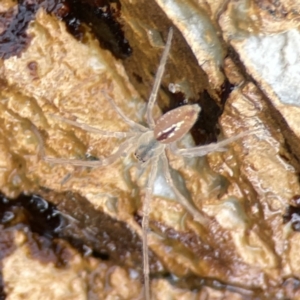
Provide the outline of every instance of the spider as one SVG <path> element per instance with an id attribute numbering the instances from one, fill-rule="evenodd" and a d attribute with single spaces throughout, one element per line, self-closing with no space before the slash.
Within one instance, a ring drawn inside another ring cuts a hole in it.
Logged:
<path id="1" fill-rule="evenodd" d="M 170 111 L 163 115 L 156 121 L 153 119 L 152 111 L 155 104 L 171 45 L 173 33 L 172 27 L 169 31 L 166 45 L 161 58 L 147 106 L 146 117 L 148 128 L 133 121 L 127 117 L 109 96 L 103 91 L 103 95 L 109 102 L 125 123 L 129 125 L 131 130 L 127 132 L 110 132 L 98 129 L 85 124 L 70 120 L 57 116 L 53 116 L 54 118 L 89 132 L 96 133 L 105 136 L 125 139 L 120 145 L 118 149 L 112 155 L 100 160 L 94 161 L 86 161 L 71 159 L 56 158 L 44 156 L 43 159 L 48 162 L 58 164 L 68 164 L 76 166 L 93 167 L 107 166 L 113 164 L 118 158 L 126 156 L 133 152 L 135 157 L 143 168 L 150 165 L 150 174 L 145 189 L 145 195 L 143 203 L 142 235 L 143 249 L 144 296 L 146 300 L 150 300 L 149 264 L 148 255 L 148 242 L 147 233 L 149 229 L 149 204 L 151 200 L 153 188 L 157 173 L 159 163 L 161 162 L 163 173 L 167 183 L 169 184 L 178 200 L 193 217 L 197 221 L 205 226 L 209 220 L 200 212 L 182 195 L 173 182 L 170 171 L 168 158 L 166 154 L 166 150 L 171 150 L 174 154 L 186 157 L 199 157 L 215 151 L 225 151 L 225 146 L 234 141 L 250 133 L 244 132 L 235 136 L 216 143 L 184 149 L 177 148 L 176 144 L 182 137 L 188 133 L 198 118 L 201 109 L 198 104 L 190 104 L 179 107 Z"/>

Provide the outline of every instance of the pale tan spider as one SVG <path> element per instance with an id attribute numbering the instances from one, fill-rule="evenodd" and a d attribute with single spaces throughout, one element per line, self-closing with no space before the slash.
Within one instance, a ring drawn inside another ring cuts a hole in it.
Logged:
<path id="1" fill-rule="evenodd" d="M 198 117 L 201 109 L 198 104 L 186 105 L 175 109 L 168 112 L 162 116 L 155 122 L 152 115 L 152 111 L 157 97 L 158 90 L 160 86 L 171 44 L 173 33 L 172 27 L 169 32 L 166 45 L 162 55 L 148 103 L 147 108 L 146 116 L 148 128 L 127 118 L 121 110 L 107 94 L 103 92 L 104 95 L 119 115 L 132 129 L 127 132 L 113 132 L 103 131 L 87 125 L 56 116 L 53 117 L 64 122 L 80 128 L 89 132 L 95 133 L 110 137 L 125 139 L 120 145 L 117 151 L 110 156 L 97 161 L 85 161 L 73 159 L 64 159 L 60 158 L 44 157 L 45 161 L 57 164 L 69 164 L 77 166 L 94 167 L 106 166 L 115 162 L 118 158 L 126 156 L 133 152 L 136 158 L 144 167 L 150 163 L 150 173 L 145 190 L 145 197 L 143 203 L 143 218 L 142 222 L 143 244 L 144 295 L 146 300 L 150 300 L 149 273 L 148 248 L 147 234 L 149 227 L 149 205 L 152 195 L 153 188 L 157 173 L 158 163 L 161 162 L 164 176 L 167 182 L 174 192 L 178 200 L 198 222 L 204 225 L 207 223 L 207 218 L 200 212 L 182 195 L 173 182 L 170 172 L 168 158 L 166 154 L 166 148 L 178 155 L 186 157 L 192 157 L 203 156 L 210 152 L 217 151 L 225 151 L 224 146 L 250 133 L 245 132 L 228 139 L 213 144 L 185 149 L 178 149 L 175 143 L 179 140 L 192 128 Z"/>

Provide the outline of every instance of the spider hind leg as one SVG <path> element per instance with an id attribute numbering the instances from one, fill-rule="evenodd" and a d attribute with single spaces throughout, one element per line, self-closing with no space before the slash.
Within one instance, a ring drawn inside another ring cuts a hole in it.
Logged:
<path id="1" fill-rule="evenodd" d="M 152 114 L 153 107 L 155 103 L 160 85 L 161 83 L 162 77 L 164 73 L 165 67 L 170 50 L 171 46 L 171 42 L 173 37 L 173 28 L 171 27 L 168 34 L 167 40 L 159 65 L 158 69 L 155 76 L 155 79 L 148 102 L 146 116 L 147 114 L 147 121 L 148 125 L 152 130 L 155 126 L 155 123 Z"/>
<path id="2" fill-rule="evenodd" d="M 179 202 L 193 217 L 196 221 L 205 226 L 206 226 L 208 222 L 208 218 L 207 218 L 200 212 L 199 212 L 197 208 L 185 198 L 177 188 L 172 179 L 169 166 L 168 159 L 165 153 L 164 152 L 161 156 L 164 176 L 169 186 L 171 187 L 175 194 Z"/>
<path id="3" fill-rule="evenodd" d="M 148 130 L 148 128 L 140 124 L 135 122 L 126 116 L 123 111 L 119 108 L 111 97 L 104 91 L 102 91 L 103 96 L 104 96 L 121 118 L 124 122 L 132 128 L 137 130 L 138 131 L 144 132 Z"/>
<path id="4" fill-rule="evenodd" d="M 109 156 L 103 159 L 95 161 L 88 161 L 73 159 L 56 158 L 45 156 L 43 158 L 45 161 L 56 164 L 67 164 L 77 166 L 90 167 L 94 167 L 107 166 L 112 164 L 120 157 L 129 154 L 135 147 L 136 138 L 130 138 L 125 141 L 121 144 L 116 152 Z"/>
<path id="5" fill-rule="evenodd" d="M 144 295 L 146 300 L 150 300 L 150 288 L 149 271 L 149 260 L 148 241 L 149 219 L 150 207 L 150 203 L 152 196 L 153 192 L 153 188 L 156 177 L 158 167 L 158 163 L 159 157 L 155 156 L 151 161 L 150 159 L 151 167 L 149 177 L 146 188 L 145 196 L 143 206 L 142 232 L 143 246 L 143 262 L 144 284 Z"/>

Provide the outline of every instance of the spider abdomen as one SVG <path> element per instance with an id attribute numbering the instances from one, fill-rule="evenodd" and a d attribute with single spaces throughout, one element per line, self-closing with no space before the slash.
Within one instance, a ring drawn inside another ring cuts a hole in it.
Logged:
<path id="1" fill-rule="evenodd" d="M 199 113 L 201 109 L 197 103 L 192 105 L 187 105 L 179 107 L 168 112 L 162 116 L 158 119 L 154 128 L 154 138 L 158 141 L 164 144 L 168 144 L 169 143 L 174 142 L 182 138 L 192 127 L 196 121 L 198 117 Z"/>

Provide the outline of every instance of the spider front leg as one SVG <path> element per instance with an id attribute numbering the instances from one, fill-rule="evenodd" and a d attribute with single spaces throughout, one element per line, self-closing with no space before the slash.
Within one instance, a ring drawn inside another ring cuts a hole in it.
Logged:
<path id="1" fill-rule="evenodd" d="M 149 219 L 150 207 L 150 203 L 152 196 L 153 188 L 156 177 L 159 157 L 155 156 L 150 160 L 151 166 L 150 174 L 148 180 L 146 188 L 144 201 L 143 206 L 142 232 L 143 242 L 143 266 L 144 278 L 144 294 L 146 300 L 150 300 L 150 293 L 149 270 L 149 264 L 148 243 L 148 239 Z"/>
<path id="2" fill-rule="evenodd" d="M 148 128 L 140 124 L 135 122 L 126 116 L 123 111 L 119 108 L 111 97 L 104 91 L 102 91 L 102 93 L 114 109 L 126 124 L 130 126 L 133 129 L 135 129 L 139 131 L 144 132 L 148 130 Z"/>
<path id="3" fill-rule="evenodd" d="M 164 71 L 165 69 L 166 62 L 170 51 L 171 43 L 173 35 L 173 30 L 172 26 L 169 30 L 169 31 L 166 44 L 160 61 L 158 69 L 156 73 L 155 79 L 148 102 L 146 116 L 147 114 L 147 121 L 148 125 L 152 130 L 155 126 L 155 123 L 152 114 L 153 107 L 157 98 L 158 89 L 159 89 Z"/>

